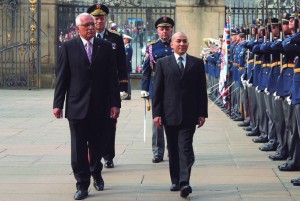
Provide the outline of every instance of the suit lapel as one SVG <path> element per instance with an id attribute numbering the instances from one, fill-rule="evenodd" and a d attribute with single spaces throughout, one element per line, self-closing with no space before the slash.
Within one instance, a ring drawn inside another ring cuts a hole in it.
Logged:
<path id="1" fill-rule="evenodd" d="M 170 59 L 169 62 L 170 62 L 168 66 L 173 67 L 175 67 L 171 69 L 174 70 L 178 76 L 179 77 L 181 77 L 181 73 L 178 65 L 174 54 L 173 53 L 171 57 L 170 55 Z"/>
<path id="2" fill-rule="evenodd" d="M 99 41 L 101 40 L 95 37 L 94 40 L 93 48 L 92 57 L 92 62 L 90 63 L 94 63 L 93 62 L 96 57 L 96 56 L 100 50 L 100 44 L 101 42 Z"/>
<path id="3" fill-rule="evenodd" d="M 78 43 L 80 48 L 79 48 L 81 52 L 81 55 L 83 55 L 85 62 L 89 64 L 90 63 L 87 55 L 86 50 L 80 37 L 77 38 L 77 43 Z"/>
<path id="4" fill-rule="evenodd" d="M 193 62 L 190 56 L 187 54 L 186 59 L 186 63 L 185 67 L 184 74 L 188 73 L 188 72 L 193 65 Z"/>

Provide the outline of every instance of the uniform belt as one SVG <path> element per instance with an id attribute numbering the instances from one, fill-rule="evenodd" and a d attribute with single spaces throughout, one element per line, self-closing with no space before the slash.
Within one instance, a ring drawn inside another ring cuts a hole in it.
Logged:
<path id="1" fill-rule="evenodd" d="M 239 67 L 239 64 L 237 63 L 233 63 L 233 65 Z"/>
<path id="2" fill-rule="evenodd" d="M 255 64 L 262 64 L 262 61 L 256 61 Z"/>
<path id="3" fill-rule="evenodd" d="M 121 80 L 118 82 L 123 83 L 128 83 L 128 80 Z"/>
<path id="4" fill-rule="evenodd" d="M 239 67 L 239 70 L 244 70 L 244 67 Z"/>
<path id="5" fill-rule="evenodd" d="M 300 68 L 295 68 L 294 71 L 294 73 L 300 73 Z"/>
<path id="6" fill-rule="evenodd" d="M 274 62 L 271 64 L 271 68 L 272 67 L 280 65 L 280 61 L 276 62 Z"/>
<path id="7" fill-rule="evenodd" d="M 267 63 L 263 64 L 262 63 L 262 67 L 271 67 L 271 64 L 270 63 L 266 64 Z"/>
<path id="8" fill-rule="evenodd" d="M 154 77 L 155 76 L 155 72 L 152 72 L 151 75 L 152 76 Z"/>
<path id="9" fill-rule="evenodd" d="M 218 66 L 221 66 L 221 64 L 218 64 Z"/>
<path id="10" fill-rule="evenodd" d="M 294 68 L 295 64 L 291 63 L 287 63 L 289 64 L 285 64 L 281 67 L 284 69 L 285 68 Z"/>
<path id="11" fill-rule="evenodd" d="M 254 62 L 254 59 L 250 59 L 252 60 L 248 60 L 248 63 L 250 63 Z"/>

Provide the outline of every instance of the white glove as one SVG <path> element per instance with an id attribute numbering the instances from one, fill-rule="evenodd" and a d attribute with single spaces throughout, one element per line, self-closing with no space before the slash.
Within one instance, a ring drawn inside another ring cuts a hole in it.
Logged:
<path id="1" fill-rule="evenodd" d="M 141 91 L 141 97 L 143 98 L 147 98 L 149 96 L 149 92 L 145 91 Z"/>
<path id="2" fill-rule="evenodd" d="M 275 93 L 274 91 L 273 96 L 276 97 L 277 95 L 276 91 Z"/>
<path id="3" fill-rule="evenodd" d="M 250 80 L 247 81 L 247 86 L 250 87 L 252 87 L 254 85 L 248 81 Z"/>
<path id="4" fill-rule="evenodd" d="M 128 93 L 125 92 L 125 91 L 121 91 L 123 92 L 120 92 L 120 96 L 121 100 L 123 100 L 127 98 L 128 97 Z"/>
<path id="5" fill-rule="evenodd" d="M 275 100 L 280 100 L 282 98 L 279 96 L 275 96 Z"/>
<path id="6" fill-rule="evenodd" d="M 287 102 L 290 106 L 292 101 L 293 100 L 291 100 L 289 95 L 286 99 Z"/>
<path id="7" fill-rule="evenodd" d="M 257 93 L 258 93 L 262 92 L 258 89 L 258 85 L 255 89 Z"/>
<path id="8" fill-rule="evenodd" d="M 241 78 L 242 83 L 244 80 L 244 78 L 245 74 L 242 74 L 240 80 Z"/>
<path id="9" fill-rule="evenodd" d="M 266 95 L 270 95 L 270 94 L 267 89 L 266 87 L 264 90 L 264 93 L 265 91 Z"/>
<path id="10" fill-rule="evenodd" d="M 246 80 L 242 80 L 242 84 L 244 88 L 245 90 L 247 86 L 247 81 Z"/>

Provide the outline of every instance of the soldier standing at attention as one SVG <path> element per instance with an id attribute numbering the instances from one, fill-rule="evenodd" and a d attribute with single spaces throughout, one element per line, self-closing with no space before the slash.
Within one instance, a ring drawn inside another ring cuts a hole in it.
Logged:
<path id="1" fill-rule="evenodd" d="M 111 30 L 106 29 L 106 25 L 107 17 L 109 10 L 105 5 L 101 4 L 96 4 L 88 8 L 87 12 L 94 16 L 95 22 L 95 27 L 96 33 L 95 37 L 111 42 L 114 55 L 117 66 L 118 75 L 120 86 L 120 93 L 121 99 L 125 99 L 127 96 L 128 81 L 128 77 L 126 63 L 126 58 L 124 44 L 122 36 L 118 32 Z M 116 123 L 117 123 L 116 119 L 111 119 L 108 124 L 107 135 L 107 143 L 106 148 L 104 153 L 105 167 L 108 168 L 114 168 L 113 158 L 115 157 L 115 145 L 116 127 Z"/>
<path id="2" fill-rule="evenodd" d="M 155 64 L 158 59 L 171 55 L 173 52 L 170 46 L 171 37 L 174 24 L 174 21 L 170 18 L 165 16 L 158 19 L 155 23 L 155 28 L 157 29 L 157 33 L 160 38 L 156 41 L 151 42 L 147 45 L 146 50 L 145 60 L 143 66 L 143 73 L 141 90 L 141 94 L 142 98 L 147 98 L 149 97 L 152 101 L 152 89 L 155 76 L 154 77 L 156 68 Z M 164 152 L 165 148 L 164 134 L 163 128 L 157 128 L 153 122 L 152 129 L 152 146 L 153 156 L 152 163 L 158 163 L 163 161 Z"/>
<path id="3" fill-rule="evenodd" d="M 123 34 L 123 39 L 125 47 L 126 59 L 126 63 L 128 75 L 128 96 L 123 100 L 131 100 L 131 89 L 130 78 L 130 74 L 132 71 L 132 62 L 133 50 L 131 45 L 131 41 L 132 39 L 129 35 Z"/>

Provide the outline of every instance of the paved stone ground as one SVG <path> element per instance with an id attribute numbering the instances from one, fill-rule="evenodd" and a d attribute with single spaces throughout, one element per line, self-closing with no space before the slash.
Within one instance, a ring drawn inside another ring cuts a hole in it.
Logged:
<path id="1" fill-rule="evenodd" d="M 85 200 L 94 201 L 173 201 L 182 200 L 217 201 L 293 201 L 300 200 L 300 187 L 295 187 L 290 183 L 290 179 L 300 176 L 300 172 L 279 172 L 277 166 L 284 162 L 274 162 L 268 159 L 269 152 L 262 152 L 258 150 L 259 144 L 254 144 L 241 128 L 237 127 L 237 123 L 232 121 L 217 107 L 209 102 L 209 118 L 203 128 L 197 129 L 194 139 L 194 147 L 197 161 L 193 167 L 191 182 L 193 193 L 186 199 L 181 198 L 178 192 L 169 192 L 170 181 L 168 170 L 168 158 L 165 153 L 164 161 L 159 164 L 152 164 L 151 141 L 151 113 L 147 111 L 147 133 L 146 140 L 144 144 L 143 128 L 144 102 L 139 96 L 139 91 L 133 91 L 133 100 L 123 102 L 117 129 L 115 169 L 104 169 L 103 174 L 106 185 L 104 191 L 98 192 L 91 186 L 89 197 Z M 52 114 L 52 108 L 53 90 L 0 90 L 0 201 L 64 201 L 73 200 L 73 195 L 75 191 L 75 183 L 70 164 L 70 139 L 67 119 L 56 120 Z"/>

